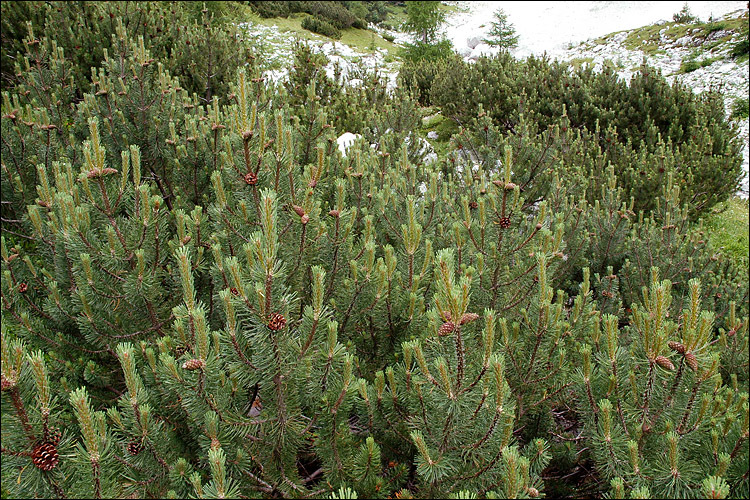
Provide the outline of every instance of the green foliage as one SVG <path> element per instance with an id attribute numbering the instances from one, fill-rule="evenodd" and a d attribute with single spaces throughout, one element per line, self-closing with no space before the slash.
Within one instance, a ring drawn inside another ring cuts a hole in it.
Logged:
<path id="1" fill-rule="evenodd" d="M 733 58 L 739 58 L 750 54 L 750 40 L 748 35 L 749 31 L 745 30 L 743 34 L 744 36 L 737 42 L 733 46 L 731 50 L 731 54 Z"/>
<path id="2" fill-rule="evenodd" d="M 291 13 L 299 11 L 300 6 L 300 2 L 289 1 L 265 0 L 250 0 L 248 3 L 254 12 L 258 13 L 262 18 L 286 17 Z"/>
<path id="3" fill-rule="evenodd" d="M 411 63 L 423 61 L 431 62 L 449 58 L 454 55 L 452 48 L 452 43 L 446 39 L 432 44 L 417 43 L 413 44 L 408 43 L 404 44 L 404 48 L 401 52 L 401 58 L 407 63 Z"/>
<path id="4" fill-rule="evenodd" d="M 25 27 L 13 85 L 2 92 L 1 374 L 3 495 L 14 498 L 107 497 L 536 498 L 545 493 L 548 467 L 592 467 L 610 496 L 734 496 L 747 496 L 748 261 L 727 257 L 693 216 L 703 188 L 722 193 L 711 177 L 734 147 L 715 97 L 695 98 L 684 87 L 670 87 L 646 69 L 627 86 L 611 74 L 569 73 L 545 61 L 479 60 L 476 74 L 453 56 L 437 63 L 411 62 L 402 79 L 425 88 L 432 102 L 451 94 L 450 82 L 466 82 L 465 101 L 440 101 L 444 142 L 436 158 L 426 155 L 419 102 L 404 86 L 389 92 L 381 75 L 359 68 L 344 76 L 309 45 L 297 44 L 289 78 L 280 86 L 264 79 L 259 63 L 266 55 L 230 44 L 231 27 L 194 25 L 200 34 L 217 39 L 192 55 L 196 66 L 168 60 L 178 54 L 127 21 L 134 10 L 153 22 L 162 7 L 189 18 L 179 5 L 127 4 L 129 11 L 112 16 L 112 38 L 93 67 L 79 67 L 50 35 L 65 33 L 43 20 L 50 31 L 35 44 L 41 26 Z M 199 78 L 213 56 L 232 74 L 208 98 Z M 91 4 L 52 5 L 44 15 L 78 19 Z M 80 37 L 92 46 L 107 30 L 108 16 Z M 343 155 L 335 141 L 344 131 L 361 135 Z M 9 34 L 30 10 L 7 23 Z M 76 90 L 70 76 L 89 83 Z"/>
<path id="5" fill-rule="evenodd" d="M 577 380 L 580 405 L 588 415 L 584 429 L 588 444 L 593 447 L 598 470 L 607 478 L 620 477 L 629 488 L 649 488 L 651 498 L 674 498 L 694 495 L 711 475 L 718 475 L 727 481 L 721 488 L 726 496 L 726 484 L 739 480 L 743 469 L 729 466 L 732 461 L 747 453 L 747 432 L 744 426 L 748 419 L 748 394 L 733 375 L 731 385 L 723 385 L 718 370 L 722 347 L 711 341 L 714 314 L 701 309 L 700 280 L 689 281 L 690 301 L 681 311 L 679 324 L 669 319 L 676 316 L 680 306 L 672 307 L 671 280 L 660 281 L 658 269 L 653 268 L 649 287 L 643 289 L 643 299 L 633 306 L 632 324 L 620 332 L 616 316 L 603 315 L 591 337 L 591 341 L 580 348 L 582 363 Z M 746 336 L 744 329 L 734 335 Z M 707 454 L 715 460 L 703 460 Z"/>
<path id="6" fill-rule="evenodd" d="M 685 3 L 681 10 L 673 15 L 673 21 L 679 23 L 686 24 L 690 24 L 699 23 L 700 21 L 698 17 L 692 14 L 689 7 L 687 3 Z"/>
<path id="7" fill-rule="evenodd" d="M 682 62 L 679 69 L 679 73 L 689 73 L 698 69 L 701 67 L 701 63 L 694 59 L 689 59 Z"/>
<path id="8" fill-rule="evenodd" d="M 367 28 L 367 17 L 372 18 L 372 12 L 376 13 L 376 18 L 384 13 L 382 6 L 373 6 L 371 11 L 364 2 L 344 1 L 287 1 L 283 2 L 275 1 L 250 1 L 249 4 L 254 11 L 264 18 L 285 17 L 297 13 L 306 13 L 311 15 L 312 19 L 304 18 L 305 29 L 334 38 L 341 37 L 329 35 L 335 31 L 352 27 L 363 29 Z"/>
<path id="9" fill-rule="evenodd" d="M 124 30 L 138 22 L 137 35 L 133 34 L 133 41 L 141 36 L 148 45 L 150 53 L 173 75 L 180 77 L 182 85 L 190 95 L 194 92 L 209 102 L 214 95 L 226 96 L 233 68 L 251 61 L 252 49 L 244 34 L 238 31 L 234 23 L 224 22 L 231 9 L 220 2 L 210 2 L 204 10 L 196 8 L 197 3 L 131 2 L 28 2 L 30 9 L 17 7 L 27 2 L 11 2 L 3 4 L 3 36 L 6 37 L 6 25 L 10 25 L 8 35 L 13 37 L 13 43 L 3 44 L 2 52 L 3 62 L 7 58 L 15 62 L 10 64 L 3 63 L 3 78 L 19 85 L 19 75 L 28 74 L 21 70 L 24 56 L 40 65 L 51 56 L 63 61 L 61 71 L 65 72 L 63 87 L 66 93 L 73 91 L 76 99 L 81 100 L 93 82 L 90 68 L 99 66 L 105 62 L 107 54 L 113 56 L 121 52 Z"/>
<path id="10" fill-rule="evenodd" d="M 407 18 L 402 27 L 406 31 L 411 32 L 414 38 L 415 44 L 432 44 L 438 41 L 438 34 L 441 26 L 445 20 L 445 13 L 441 10 L 437 1 L 413 1 L 407 3 L 406 8 Z"/>
<path id="11" fill-rule="evenodd" d="M 710 34 L 727 29 L 728 25 L 726 22 L 718 21 L 714 21 L 706 24 L 705 29 L 706 34 Z"/>
<path id="12" fill-rule="evenodd" d="M 750 114 L 750 100 L 747 98 L 736 98 L 732 104 L 731 118 L 740 119 L 747 119 Z"/>
<path id="13" fill-rule="evenodd" d="M 735 192 L 741 175 L 739 145 L 736 133 L 723 116 L 722 96 L 716 92 L 697 96 L 679 82 L 670 86 L 659 72 L 645 65 L 632 78 L 629 84 L 619 79 L 611 66 L 595 73 L 591 67 L 572 70 L 562 63 L 531 57 L 524 61 L 516 61 L 508 53 L 489 58 L 481 58 L 473 65 L 455 59 L 418 78 L 403 79 L 405 83 L 418 86 L 423 100 L 430 80 L 429 103 L 440 106 L 444 114 L 467 125 L 484 111 L 510 135 L 515 134 L 522 116 L 542 131 L 557 124 L 563 133 L 571 129 L 571 139 L 580 134 L 583 145 L 582 156 L 594 160 L 600 173 L 608 162 L 612 164 L 628 195 L 636 198 L 636 209 L 653 210 L 656 193 L 660 192 L 666 174 L 672 171 L 682 188 L 683 200 L 692 200 L 691 213 L 694 218 Z"/>
<path id="14" fill-rule="evenodd" d="M 507 15 L 503 9 L 498 9 L 493 13 L 494 19 L 491 24 L 492 26 L 488 34 L 488 38 L 483 40 L 487 44 L 505 49 L 511 49 L 517 46 L 518 42 L 518 35 L 516 35 L 514 25 L 508 21 Z"/>
<path id="15" fill-rule="evenodd" d="M 341 33 L 339 29 L 321 18 L 316 16 L 307 16 L 302 20 L 301 24 L 303 28 L 313 32 L 321 34 L 330 38 L 337 39 L 341 38 Z"/>

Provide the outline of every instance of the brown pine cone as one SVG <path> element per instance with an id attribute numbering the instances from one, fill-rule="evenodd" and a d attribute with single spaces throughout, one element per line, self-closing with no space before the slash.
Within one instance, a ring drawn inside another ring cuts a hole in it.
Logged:
<path id="1" fill-rule="evenodd" d="M 24 293 L 28 290 L 28 286 L 25 282 L 21 282 L 23 283 L 20 283 L 18 289 L 20 293 Z"/>
<path id="2" fill-rule="evenodd" d="M 500 219 L 499 224 L 499 225 L 502 229 L 506 229 L 510 228 L 511 224 L 511 220 L 509 216 L 505 216 Z"/>
<path id="3" fill-rule="evenodd" d="M 682 344 L 678 342 L 674 341 L 669 341 L 668 344 L 669 348 L 678 353 L 683 354 L 685 353 L 685 346 Z"/>
<path id="4" fill-rule="evenodd" d="M 282 330 L 286 325 L 286 320 L 284 316 L 277 312 L 273 312 L 269 317 L 268 328 L 274 331 Z"/>
<path id="5" fill-rule="evenodd" d="M 478 203 L 475 201 L 473 201 L 469 203 L 470 210 L 471 209 L 477 209 L 478 207 Z"/>
<path id="6" fill-rule="evenodd" d="M 669 359 L 664 356 L 660 356 L 655 357 L 655 362 L 660 366 L 665 369 L 669 370 L 673 370 L 674 369 L 674 365 L 673 364 Z"/>
<path id="7" fill-rule="evenodd" d="M 474 321 L 479 318 L 479 315 L 475 313 L 465 313 L 461 318 L 459 322 L 459 325 L 463 325 L 470 322 Z"/>
<path id="8" fill-rule="evenodd" d="M 243 178 L 245 182 L 249 185 L 253 185 L 257 184 L 258 179 L 256 174 L 252 172 L 247 172 L 249 173 L 245 174 Z"/>
<path id="9" fill-rule="evenodd" d="M 44 442 L 35 447 L 32 453 L 32 460 L 35 466 L 40 469 L 45 471 L 49 471 L 56 467 L 59 462 L 59 458 L 56 446 L 49 442 Z"/>
<path id="10" fill-rule="evenodd" d="M 438 330 L 438 335 L 441 336 L 446 336 L 452 333 L 456 329 L 456 325 L 452 322 L 450 321 L 446 321 L 448 322 L 443 323 L 439 329 Z"/>
<path id="11" fill-rule="evenodd" d="M 186 370 L 194 370 L 201 369 L 205 367 L 205 362 L 201 359 L 195 358 L 188 360 L 183 363 L 182 368 Z"/>
<path id="12" fill-rule="evenodd" d="M 133 439 L 127 446 L 127 450 L 130 455 L 135 456 L 139 454 L 142 451 L 143 447 L 141 440 L 139 440 Z"/>
<path id="13" fill-rule="evenodd" d="M 698 365 L 697 360 L 697 359 L 694 353 L 690 352 L 685 352 L 684 357 L 685 361 L 692 371 L 697 372 Z"/>

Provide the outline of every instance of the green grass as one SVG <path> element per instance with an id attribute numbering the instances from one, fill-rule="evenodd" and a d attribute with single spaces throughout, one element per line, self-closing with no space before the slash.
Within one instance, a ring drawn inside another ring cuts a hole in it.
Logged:
<path id="1" fill-rule="evenodd" d="M 585 66 L 593 63 L 593 57 L 586 57 L 584 58 L 577 58 L 571 59 L 568 63 L 575 71 Z"/>
<path id="2" fill-rule="evenodd" d="M 387 50 L 389 55 L 393 57 L 397 56 L 400 47 L 393 43 L 386 40 L 376 33 L 372 31 L 362 29 L 350 28 L 342 31 L 341 42 L 363 52 L 370 52 L 375 48 Z"/>
<path id="3" fill-rule="evenodd" d="M 458 133 L 458 126 L 456 122 L 440 114 L 437 107 L 432 106 L 420 108 L 420 114 L 423 118 L 422 123 L 418 130 L 419 135 L 430 142 L 439 158 L 445 158 L 448 154 L 450 150 L 450 139 L 452 135 Z M 437 139 L 428 139 L 427 134 L 432 131 L 436 131 L 438 135 Z M 428 121 L 423 119 L 429 117 Z"/>
<path id="4" fill-rule="evenodd" d="M 369 30 L 354 28 L 349 28 L 341 31 L 341 37 L 338 41 L 364 53 L 372 52 L 376 49 L 385 49 L 388 54 L 385 60 L 392 61 L 400 58 L 399 54 L 401 47 L 385 39 L 377 33 Z M 294 13 L 285 18 L 278 17 L 274 18 L 263 18 L 253 12 L 249 6 L 244 5 L 242 14 L 239 18 L 268 27 L 277 26 L 279 31 L 291 33 L 305 40 L 331 40 L 330 38 L 311 32 L 301 27 L 301 22 L 307 14 L 301 13 Z M 385 23 L 398 28 L 406 19 L 406 7 L 388 6 L 389 15 Z M 461 12 L 462 8 L 456 5 L 448 5 L 440 3 L 440 9 L 448 15 L 455 12 Z"/>
<path id="5" fill-rule="evenodd" d="M 738 97 L 733 101 L 732 106 L 732 110 L 731 117 L 735 119 L 748 119 L 750 116 L 750 103 L 747 97 L 743 98 Z"/>
<path id="6" fill-rule="evenodd" d="M 718 57 L 710 57 L 699 61 L 695 59 L 683 60 L 677 74 L 683 74 L 691 72 L 696 70 L 700 68 L 709 66 L 715 62 L 722 60 Z"/>
<path id="7" fill-rule="evenodd" d="M 301 38 L 311 40 L 318 40 L 326 38 L 313 33 L 301 27 L 301 21 L 307 14 L 296 13 L 291 15 L 286 18 L 279 17 L 275 18 L 263 18 L 252 11 L 249 6 L 245 6 L 246 10 L 245 20 L 268 27 L 277 26 L 280 32 L 291 32 L 296 34 Z"/>
<path id="8" fill-rule="evenodd" d="M 750 221 L 748 200 L 735 197 L 718 207 L 705 223 L 709 239 L 714 246 L 723 248 L 728 257 L 737 262 L 747 261 L 750 250 L 750 232 L 747 225 Z"/>
<path id="9" fill-rule="evenodd" d="M 670 22 L 659 25 L 650 25 L 630 31 L 622 44 L 629 50 L 641 50 L 647 55 L 653 55 L 661 53 L 662 37 L 669 43 L 688 35 L 701 42 L 701 52 L 713 52 L 719 49 L 732 40 L 733 34 L 739 33 L 746 29 L 748 21 L 748 15 L 744 14 L 739 17 L 727 20 L 716 21 L 711 23 L 702 23 L 686 24 Z M 720 30 L 727 30 L 731 32 L 716 40 L 708 40 L 709 35 Z M 598 44 L 605 44 L 620 31 L 598 38 L 594 42 Z"/>
<path id="10" fill-rule="evenodd" d="M 341 37 L 338 41 L 365 53 L 372 52 L 374 48 L 381 48 L 387 50 L 390 58 L 396 58 L 400 47 L 384 39 L 378 34 L 369 30 L 349 28 L 341 31 Z M 256 14 L 247 5 L 245 20 L 268 27 L 277 26 L 280 32 L 290 32 L 302 39 L 309 40 L 333 40 L 322 35 L 316 34 L 302 28 L 301 23 L 307 14 L 301 13 L 292 14 L 286 18 L 263 18 Z"/>

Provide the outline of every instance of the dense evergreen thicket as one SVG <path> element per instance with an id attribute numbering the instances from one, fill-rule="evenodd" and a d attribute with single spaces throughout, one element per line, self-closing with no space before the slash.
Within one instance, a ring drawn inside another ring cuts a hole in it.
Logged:
<path id="1" fill-rule="evenodd" d="M 697 96 L 687 87 L 677 82 L 670 85 L 658 71 L 645 65 L 627 82 L 618 77 L 611 65 L 596 73 L 590 66 L 573 70 L 564 63 L 534 56 L 519 62 L 506 52 L 493 57 L 482 57 L 473 65 L 457 57 L 439 61 L 422 61 L 406 65 L 400 73 L 403 84 L 420 92 L 420 103 L 438 105 L 444 115 L 471 129 L 478 114 L 487 113 L 507 134 L 514 135 L 521 119 L 534 124 L 540 132 L 554 125 L 572 129 L 584 143 L 577 161 L 592 178 L 599 178 L 608 164 L 613 165 L 628 196 L 634 195 L 637 209 L 652 210 L 665 179 L 671 174 L 682 190 L 682 201 L 688 203 L 693 217 L 706 213 L 714 205 L 737 191 L 742 174 L 741 144 L 735 128 L 725 118 L 722 94 L 717 89 Z"/>
<path id="2" fill-rule="evenodd" d="M 298 13 L 309 13 L 315 21 L 328 23 L 338 30 L 351 27 L 363 29 L 367 28 L 368 22 L 378 24 L 384 21 L 388 16 L 387 4 L 393 4 L 399 2 L 381 1 L 249 1 L 248 3 L 256 13 L 265 18 L 284 17 Z M 303 28 L 315 31 L 310 28 L 303 26 Z"/>
<path id="3" fill-rule="evenodd" d="M 237 6 L 216 4 L 202 12 L 181 3 L 3 3 L 2 182 L 2 366 L 2 493 L 9 497 L 385 497 L 534 498 L 542 495 L 741 498 L 748 496 L 748 268 L 711 247 L 699 216 L 732 193 L 738 176 L 738 143 L 713 94 L 698 98 L 645 67 L 628 85 L 606 72 L 572 71 L 543 59 L 485 58 L 472 67 L 450 59 L 421 72 L 405 66 L 402 87 L 387 92 L 384 78 L 361 70 L 348 75 L 361 83 L 350 87 L 339 71 L 326 75 L 327 58 L 301 43 L 287 81 L 274 85 L 261 73 L 263 56 L 222 18 Z M 417 133 L 421 122 L 414 88 L 461 124 L 446 153 L 429 159 Z M 361 135 L 342 155 L 335 139 L 346 131 Z M 75 26 L 81 36 L 74 41 L 66 33 Z"/>

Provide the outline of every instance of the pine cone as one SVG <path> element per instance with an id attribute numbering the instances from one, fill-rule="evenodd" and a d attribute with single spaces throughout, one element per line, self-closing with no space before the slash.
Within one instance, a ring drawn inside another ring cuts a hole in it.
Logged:
<path id="1" fill-rule="evenodd" d="M 465 313 L 461 318 L 459 322 L 459 325 L 463 325 L 467 323 L 471 322 L 479 318 L 479 315 L 475 313 Z"/>
<path id="2" fill-rule="evenodd" d="M 296 214 L 301 217 L 306 214 L 303 208 L 297 205 L 292 205 L 292 207 Z"/>
<path id="3" fill-rule="evenodd" d="M 277 312 L 273 312 L 269 317 L 268 328 L 274 331 L 280 330 L 284 328 L 286 324 L 286 320 L 284 316 Z"/>
<path id="4" fill-rule="evenodd" d="M 682 344 L 678 342 L 674 341 L 669 341 L 668 344 L 669 348 L 678 353 L 683 354 L 685 353 L 685 346 Z"/>
<path id="5" fill-rule="evenodd" d="M 7 378 L 3 375 L 0 375 L 0 388 L 3 392 L 12 388 L 15 384 L 15 382 Z"/>
<path id="6" fill-rule="evenodd" d="M 28 290 L 28 286 L 25 282 L 21 282 L 23 283 L 20 283 L 18 289 L 20 293 L 24 293 Z"/>
<path id="7" fill-rule="evenodd" d="M 536 488 L 530 487 L 526 489 L 526 491 L 528 495 L 532 498 L 536 498 L 539 496 L 539 492 Z"/>
<path id="8" fill-rule="evenodd" d="M 195 358 L 188 360 L 183 363 L 182 368 L 186 370 L 194 370 L 201 369 L 205 367 L 205 361 L 198 359 Z"/>
<path id="9" fill-rule="evenodd" d="M 673 364 L 669 359 L 664 356 L 660 356 L 655 357 L 655 362 L 660 366 L 665 369 L 669 370 L 673 370 L 674 369 L 674 365 Z"/>
<path id="10" fill-rule="evenodd" d="M 256 185 L 258 180 L 256 174 L 252 172 L 247 172 L 249 173 L 245 174 L 243 178 L 245 182 L 249 185 Z"/>
<path id="11" fill-rule="evenodd" d="M 127 446 L 127 450 L 130 455 L 135 456 L 139 454 L 143 449 L 143 445 L 141 440 L 140 440 L 135 439 L 130 442 L 129 442 Z"/>
<path id="12" fill-rule="evenodd" d="M 446 321 L 448 322 L 443 323 L 439 329 L 438 330 L 438 335 L 441 336 L 446 336 L 450 334 L 456 329 L 456 325 L 452 322 L 450 321 Z"/>
<path id="13" fill-rule="evenodd" d="M 239 292 L 237 288 L 233 287 L 230 290 L 231 294 L 235 296 L 239 296 Z"/>
<path id="14" fill-rule="evenodd" d="M 58 428 L 49 428 L 46 436 L 45 441 L 57 446 L 61 440 L 62 436 L 62 431 Z"/>
<path id="15" fill-rule="evenodd" d="M 477 209 L 478 207 L 478 203 L 475 201 L 473 201 L 469 203 L 470 210 L 471 209 Z"/>
<path id="16" fill-rule="evenodd" d="M 690 352 L 685 352 L 684 357 L 685 361 L 692 371 L 697 372 L 698 366 L 697 359 L 694 353 Z"/>
<path id="17" fill-rule="evenodd" d="M 506 229 L 510 228 L 511 224 L 511 220 L 509 216 L 505 216 L 500 219 L 499 224 L 499 225 L 502 229 Z"/>
<path id="18" fill-rule="evenodd" d="M 56 467 L 59 462 L 59 457 L 55 445 L 49 442 L 44 442 L 35 447 L 32 454 L 32 460 L 35 466 L 40 469 L 45 471 L 49 471 Z"/>

